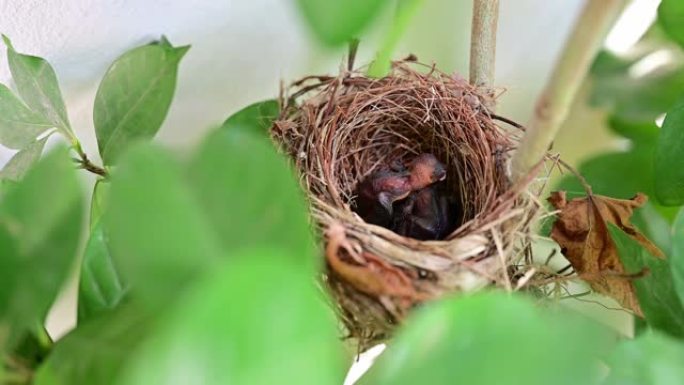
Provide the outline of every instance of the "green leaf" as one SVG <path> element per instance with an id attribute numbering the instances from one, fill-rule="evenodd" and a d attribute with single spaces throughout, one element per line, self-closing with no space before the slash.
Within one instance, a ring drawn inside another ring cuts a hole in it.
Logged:
<path id="1" fill-rule="evenodd" d="M 147 312 L 142 309 L 128 305 L 89 320 L 78 327 L 57 342 L 48 358 L 36 373 L 33 385 L 54 385 L 93 384 L 104 385 L 113 384 L 124 365 L 130 358 L 132 352 L 145 338 L 152 328 L 154 318 Z"/>
<path id="2" fill-rule="evenodd" d="M 617 152 L 601 154 L 582 162 L 578 170 L 585 178 L 592 187 L 594 193 L 625 199 L 631 198 L 639 191 L 649 196 L 653 196 L 653 148 L 649 146 L 638 146 L 627 152 Z M 584 190 L 574 176 L 568 176 L 559 183 L 557 189 L 567 190 L 575 195 L 585 195 Z"/>
<path id="3" fill-rule="evenodd" d="M 684 307 L 684 209 L 681 209 L 677 217 L 673 226 L 673 235 L 671 263 L 674 281 L 676 290 L 681 303 Z"/>
<path id="4" fill-rule="evenodd" d="M 541 385 L 556 384 L 596 384 L 598 378 L 597 361 L 610 346 L 610 334 L 595 324 L 558 308 L 543 308 L 519 297 L 494 292 L 450 299 L 428 305 L 407 321 L 392 343 L 360 383 L 377 385 L 432 384 L 504 385 L 511 384 Z"/>
<path id="5" fill-rule="evenodd" d="M 208 137 L 198 150 L 189 168 L 189 176 L 192 186 L 205 215 L 227 251 L 232 251 L 244 246 L 267 245 L 276 246 L 296 257 L 296 263 L 312 266 L 316 259 L 312 232 L 308 222 L 308 213 L 303 193 L 284 158 L 278 153 L 270 142 L 238 130 L 219 130 Z"/>
<path id="6" fill-rule="evenodd" d="M 22 178 L 35 162 L 39 160 L 48 137 L 46 137 L 28 145 L 27 147 L 19 151 L 7 162 L 5 166 L 0 172 L 0 179 L 6 179 L 14 181 L 18 181 Z"/>
<path id="7" fill-rule="evenodd" d="M 675 290 L 670 267 L 667 261 L 661 260 L 653 256 L 637 242 L 613 224 L 609 224 L 609 231 L 618 251 L 620 259 L 628 273 L 636 273 L 645 268 L 649 271 L 647 275 L 633 281 L 637 296 L 647 322 L 651 328 L 657 329 L 680 338 L 684 337 L 684 308 L 678 298 Z"/>
<path id="8" fill-rule="evenodd" d="M 83 213 L 83 198 L 76 172 L 66 150 L 61 148 L 48 154 L 15 186 L 7 192 L 0 203 L 0 277 L 3 289 L 0 293 L 0 323 L 7 320 L 16 332 L 42 321 L 67 276 L 74 260 L 80 236 Z"/>
<path id="9" fill-rule="evenodd" d="M 37 136 L 44 132 L 53 126 L 50 122 L 46 121 L 42 116 L 32 111 L 20 100 L 4 85 L 0 83 L 0 143 L 6 147 L 14 149 L 21 149 L 35 142 Z"/>
<path id="10" fill-rule="evenodd" d="M 94 188 L 91 201 L 90 214 L 90 230 L 92 231 L 94 227 L 98 224 L 100 219 L 106 208 L 109 198 L 109 188 L 110 184 L 106 180 L 100 179 L 96 181 Z"/>
<path id="11" fill-rule="evenodd" d="M 214 237 L 210 224 L 206 222 L 201 207 L 184 181 L 178 165 L 166 152 L 148 143 L 142 143 L 132 148 L 122 159 L 119 166 L 112 175 L 108 207 L 102 219 L 109 234 L 110 251 L 125 280 L 130 283 L 131 289 L 153 303 L 161 303 L 172 297 L 190 281 L 207 268 L 208 264 L 215 261 L 222 255 L 219 242 Z"/>
<path id="12" fill-rule="evenodd" d="M 661 67 L 641 77 L 633 77 L 627 72 L 606 76 L 602 76 L 595 79 L 591 97 L 592 104 L 612 110 L 612 116 L 616 117 L 623 121 L 635 124 L 651 124 L 661 115 L 669 110 L 679 99 L 684 88 L 684 64 L 676 62 L 668 66 Z"/>
<path id="13" fill-rule="evenodd" d="M 628 340 L 621 343 L 610 356 L 607 362 L 610 368 L 609 374 L 604 383 L 606 385 L 643 385 L 647 384 L 660 385 L 680 385 L 684 376 L 684 345 L 680 342 L 661 334 L 649 332 L 634 340 Z"/>
<path id="14" fill-rule="evenodd" d="M 81 268 L 78 295 L 78 322 L 80 323 L 96 314 L 116 308 L 125 296 L 127 289 L 120 276 L 110 254 L 107 240 L 101 221 L 91 231 L 90 238 L 86 246 Z"/>
<path id="15" fill-rule="evenodd" d="M 684 204 L 684 97 L 668 113 L 663 124 L 657 145 L 655 159 L 655 191 L 658 198 L 664 205 L 676 206 Z"/>
<path id="16" fill-rule="evenodd" d="M 66 109 L 55 72 L 51 65 L 43 58 L 18 53 L 13 47 L 6 35 L 1 35 L 7 47 L 8 62 L 10 70 L 19 94 L 30 109 L 39 114 L 47 121 L 64 133 L 70 139 L 74 138 L 70 125 Z"/>
<path id="17" fill-rule="evenodd" d="M 248 132 L 256 134 L 260 136 L 269 137 L 269 129 L 278 116 L 280 111 L 278 102 L 275 100 L 267 100 L 252 104 L 244 108 L 232 115 L 222 123 L 220 130 L 224 130 Z"/>
<path id="18" fill-rule="evenodd" d="M 119 384 L 240 384 L 261 385 L 282 383 L 304 385 L 337 385 L 342 383 L 346 364 L 341 355 L 342 347 L 338 339 L 336 322 L 332 313 L 323 302 L 310 274 L 291 265 L 287 260 L 292 258 L 275 251 L 259 249 L 246 252 L 207 276 L 182 297 L 150 338 L 133 357 Z"/>
<path id="19" fill-rule="evenodd" d="M 658 9 L 658 19 L 663 28 L 671 38 L 684 47 L 684 3 L 680 0 L 662 0 Z"/>
<path id="20" fill-rule="evenodd" d="M 379 78 L 386 76 L 390 69 L 392 56 L 400 40 L 408 26 L 410 21 L 419 8 L 423 0 L 399 0 L 397 6 L 395 17 L 390 29 L 382 42 L 381 47 L 375 60 L 371 64 L 368 70 L 368 76 Z"/>
<path id="21" fill-rule="evenodd" d="M 100 154 L 105 164 L 112 165 L 117 157 L 132 141 L 143 139 L 151 139 L 158 131 L 167 114 L 174 94 L 179 62 L 190 47 L 172 47 L 166 44 L 154 44 L 139 47 L 127 52 L 116 60 L 107 71 L 99 86 L 96 96 L 94 108 L 94 122 Z"/>
<path id="22" fill-rule="evenodd" d="M 653 120 L 644 122 L 640 121 L 629 121 L 625 120 L 619 116 L 609 116 L 608 125 L 611 130 L 617 134 L 641 144 L 648 143 L 654 143 L 657 139 L 660 132 L 660 129 Z"/>
<path id="23" fill-rule="evenodd" d="M 296 0 L 300 11 L 316 36 L 324 43 L 330 45 L 338 45 L 343 44 L 356 37 L 370 24 L 387 2 L 386 0 Z"/>

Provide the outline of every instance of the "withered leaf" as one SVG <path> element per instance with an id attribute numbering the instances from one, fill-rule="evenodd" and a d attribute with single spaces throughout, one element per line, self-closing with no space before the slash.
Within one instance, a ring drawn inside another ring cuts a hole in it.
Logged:
<path id="1" fill-rule="evenodd" d="M 643 272 L 628 272 L 620 260 L 616 246 L 609 233 L 607 223 L 614 224 L 656 257 L 664 258 L 663 252 L 635 228 L 630 222 L 634 209 L 639 207 L 647 201 L 647 197 L 640 193 L 630 200 L 616 199 L 598 195 L 589 195 L 583 198 L 576 198 L 568 201 L 564 191 L 552 192 L 548 200 L 559 211 L 550 236 L 561 246 L 561 251 L 571 264 L 577 274 L 589 284 L 594 291 L 612 297 L 622 306 L 643 318 L 643 313 L 638 301 L 632 280 L 638 278 Z"/>

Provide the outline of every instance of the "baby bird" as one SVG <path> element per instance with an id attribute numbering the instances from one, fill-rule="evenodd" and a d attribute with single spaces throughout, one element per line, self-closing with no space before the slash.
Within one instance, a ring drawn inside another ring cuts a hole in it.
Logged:
<path id="1" fill-rule="evenodd" d="M 450 210 L 449 201 L 439 185 L 432 185 L 415 192 L 399 204 L 394 222 L 394 231 L 401 235 L 420 240 L 430 240 L 441 239 L 445 237 L 451 229 L 449 217 Z"/>
<path id="2" fill-rule="evenodd" d="M 408 170 L 389 171 L 385 170 L 373 173 L 358 184 L 357 191 L 356 211 L 366 222 L 388 228 L 392 228 L 394 213 L 393 203 L 406 198 L 413 192 L 424 188 L 446 177 L 446 171 L 443 165 L 431 154 L 421 154 L 410 163 Z M 395 170 L 399 167 L 393 166 Z"/>

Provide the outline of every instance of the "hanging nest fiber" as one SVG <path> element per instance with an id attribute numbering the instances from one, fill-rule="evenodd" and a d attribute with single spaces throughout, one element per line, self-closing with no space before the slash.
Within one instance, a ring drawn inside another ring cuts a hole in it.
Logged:
<path id="1" fill-rule="evenodd" d="M 391 74 L 381 79 L 368 78 L 360 71 L 344 71 L 337 77 L 320 76 L 304 78 L 285 90 L 281 96 L 282 114 L 270 130 L 273 140 L 294 164 L 309 198 L 312 215 L 319 230 L 327 268 L 324 278 L 350 336 L 358 340 L 361 349 L 386 339 L 411 309 L 422 303 L 448 294 L 474 291 L 492 285 L 510 289 L 515 286 L 516 273 L 512 267 L 525 258 L 529 243 L 529 225 L 537 207 L 524 195 L 525 185 L 511 185 L 505 170 L 508 158 L 516 142 L 515 130 L 507 130 L 497 125 L 485 106 L 487 97 L 463 79 L 409 60 L 394 63 Z M 447 166 L 446 189 L 460 200 L 463 214 L 459 224 L 444 240 L 420 241 L 399 235 L 385 228 L 367 223 L 353 211 L 356 185 L 366 176 L 392 162 L 408 162 L 419 153 L 431 153 Z"/>

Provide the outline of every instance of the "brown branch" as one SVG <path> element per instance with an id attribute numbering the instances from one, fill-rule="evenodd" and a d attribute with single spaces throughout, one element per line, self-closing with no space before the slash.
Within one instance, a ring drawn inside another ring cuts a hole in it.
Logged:
<path id="1" fill-rule="evenodd" d="M 358 49 L 359 43 L 359 39 L 353 38 L 349 43 L 348 58 L 347 67 L 348 71 L 353 71 L 354 67 L 355 60 Z"/>
<path id="2" fill-rule="evenodd" d="M 89 159 L 87 155 L 79 148 L 76 149 L 79 154 L 79 158 L 74 159 L 78 164 L 80 168 L 105 178 L 108 176 L 108 172 L 103 168 L 92 163 Z"/>
<path id="3" fill-rule="evenodd" d="M 517 180 L 526 175 L 532 167 L 538 163 L 545 155 L 553 141 L 561 125 L 565 120 L 571 105 L 585 77 L 596 54 L 599 50 L 610 28 L 623 9 L 627 0 L 587 0 L 581 14 L 577 20 L 544 90 L 538 99 L 533 118 L 512 160 L 512 180 Z"/>

